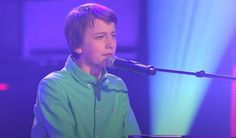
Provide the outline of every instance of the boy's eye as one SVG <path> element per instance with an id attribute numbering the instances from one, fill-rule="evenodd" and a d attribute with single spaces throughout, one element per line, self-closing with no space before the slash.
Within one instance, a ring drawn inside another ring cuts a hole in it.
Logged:
<path id="1" fill-rule="evenodd" d="M 94 37 L 97 39 L 103 39 L 105 37 L 102 35 Z"/>
<path id="2" fill-rule="evenodd" d="M 112 34 L 112 37 L 115 38 L 116 36 L 116 34 Z"/>

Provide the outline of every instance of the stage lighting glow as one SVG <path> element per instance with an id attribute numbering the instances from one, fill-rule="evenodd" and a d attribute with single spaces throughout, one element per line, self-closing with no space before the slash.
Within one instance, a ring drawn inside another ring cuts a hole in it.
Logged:
<path id="1" fill-rule="evenodd" d="M 0 91 L 7 91 L 9 89 L 9 85 L 6 83 L 0 83 Z"/>
<path id="2" fill-rule="evenodd" d="M 215 1 L 211 0 L 207 1 L 187 0 L 148 0 L 148 22 L 149 54 L 149 63 L 159 68 L 175 69 L 177 70 L 194 71 L 204 70 L 210 73 L 215 73 L 216 70 L 235 29 L 235 26 L 236 0 L 220 1 Z M 165 135 L 184 135 L 188 133 L 189 128 L 190 128 L 200 104 L 205 94 L 211 79 L 203 78 L 198 78 L 191 76 L 177 75 L 157 72 L 157 76 L 151 77 L 150 82 L 151 128 L 152 134 Z"/>
<path id="3" fill-rule="evenodd" d="M 232 87 L 231 102 L 231 106 L 230 121 L 230 135 L 232 136 L 236 136 L 236 81 L 233 81 L 232 83 Z M 233 76 L 236 76 L 236 64 L 233 69 Z"/>

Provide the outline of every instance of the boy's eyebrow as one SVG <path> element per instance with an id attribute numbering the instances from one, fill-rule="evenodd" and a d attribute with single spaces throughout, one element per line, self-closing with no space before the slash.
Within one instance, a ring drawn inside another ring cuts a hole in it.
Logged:
<path id="1" fill-rule="evenodd" d="M 106 32 L 97 32 L 93 33 L 97 35 L 98 34 L 106 34 Z"/>
<path id="2" fill-rule="evenodd" d="M 107 34 L 107 32 L 95 32 L 94 34 L 96 35 L 103 34 Z M 117 33 L 114 31 L 110 32 L 113 33 Z"/>

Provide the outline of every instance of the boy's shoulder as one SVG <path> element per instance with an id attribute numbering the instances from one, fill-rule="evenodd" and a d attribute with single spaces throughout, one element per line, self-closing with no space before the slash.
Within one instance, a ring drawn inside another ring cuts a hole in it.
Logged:
<path id="1" fill-rule="evenodd" d="M 115 85 L 115 86 L 124 90 L 127 91 L 127 87 L 124 81 L 122 81 L 124 80 L 119 77 L 113 74 L 107 73 L 108 76 L 107 77 L 108 82 L 111 84 Z"/>
<path id="2" fill-rule="evenodd" d="M 59 71 L 55 71 L 50 73 L 41 80 L 42 81 L 57 83 L 67 81 L 71 78 L 71 76 L 69 72 L 63 69 Z"/>
<path id="3" fill-rule="evenodd" d="M 116 81 L 123 82 L 123 80 L 119 77 L 113 74 L 109 73 L 105 74 L 107 75 L 107 79 L 111 80 L 112 81 Z"/>

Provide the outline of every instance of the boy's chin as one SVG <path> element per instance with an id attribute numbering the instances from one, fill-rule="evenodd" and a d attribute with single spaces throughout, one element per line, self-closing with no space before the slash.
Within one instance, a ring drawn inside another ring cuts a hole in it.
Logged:
<path id="1" fill-rule="evenodd" d="M 108 67 L 106 63 L 104 62 L 102 62 L 99 66 L 101 67 L 99 68 L 104 68 Z"/>
<path id="2" fill-rule="evenodd" d="M 103 68 L 107 67 L 107 66 L 105 62 L 101 62 L 101 63 L 94 64 L 96 65 L 93 67 L 99 68 Z"/>
<path id="3" fill-rule="evenodd" d="M 106 60 L 102 60 L 104 61 L 100 62 L 99 66 L 102 68 L 109 67 L 108 61 Z"/>

